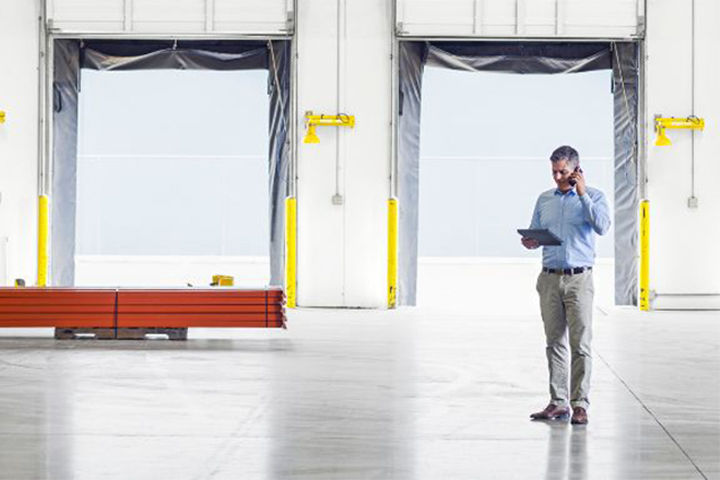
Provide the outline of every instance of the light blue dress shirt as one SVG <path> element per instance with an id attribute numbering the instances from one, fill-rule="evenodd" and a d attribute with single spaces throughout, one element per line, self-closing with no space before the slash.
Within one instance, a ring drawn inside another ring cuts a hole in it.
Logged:
<path id="1" fill-rule="evenodd" d="M 535 229 L 548 229 L 563 241 L 561 246 L 543 246 L 543 267 L 556 269 L 593 266 L 595 258 L 595 234 L 604 235 L 609 229 L 611 224 L 608 204 L 604 194 L 598 189 L 587 187 L 584 195 L 578 195 L 574 188 L 564 194 L 557 189 L 552 189 L 541 194 L 537 200 L 530 228 Z"/>

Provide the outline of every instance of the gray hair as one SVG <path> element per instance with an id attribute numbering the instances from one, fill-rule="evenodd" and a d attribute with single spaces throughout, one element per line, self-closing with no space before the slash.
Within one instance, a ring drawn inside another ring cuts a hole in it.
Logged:
<path id="1" fill-rule="evenodd" d="M 578 152 L 574 148 L 570 146 L 565 145 L 561 146 L 554 150 L 550 158 L 551 162 L 555 163 L 566 159 L 568 168 L 573 169 L 579 165 L 579 156 Z"/>

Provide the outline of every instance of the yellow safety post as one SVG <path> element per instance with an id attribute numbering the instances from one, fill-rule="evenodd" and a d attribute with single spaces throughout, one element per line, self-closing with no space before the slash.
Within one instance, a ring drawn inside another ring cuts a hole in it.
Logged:
<path id="1" fill-rule="evenodd" d="M 6 119 L 6 112 L 4 111 L 0 111 L 0 124 L 5 123 Z"/>
<path id="2" fill-rule="evenodd" d="M 392 309 L 397 306 L 398 259 L 398 198 L 390 198 L 388 201 L 388 308 Z"/>
<path id="3" fill-rule="evenodd" d="M 640 306 L 640 311 L 650 311 L 649 286 L 649 200 L 642 200 L 640 207 Z"/>
<path id="4" fill-rule="evenodd" d="M 47 286 L 48 274 L 48 246 L 49 224 L 49 198 L 46 194 L 39 197 L 38 230 L 38 264 L 37 285 L 41 287 Z"/>
<path id="5" fill-rule="evenodd" d="M 286 260 L 286 284 L 287 308 L 296 308 L 296 276 L 297 232 L 297 202 L 295 197 L 288 197 L 286 200 L 286 247 L 287 251 Z"/>

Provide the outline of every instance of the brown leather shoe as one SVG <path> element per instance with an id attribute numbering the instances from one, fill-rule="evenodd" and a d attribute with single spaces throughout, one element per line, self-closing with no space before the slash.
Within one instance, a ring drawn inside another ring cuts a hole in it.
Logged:
<path id="1" fill-rule="evenodd" d="M 588 422 L 588 418 L 586 410 L 582 407 L 575 407 L 573 410 L 573 414 L 571 420 L 571 424 L 578 425 L 586 425 Z"/>
<path id="2" fill-rule="evenodd" d="M 552 420 L 567 419 L 570 415 L 570 409 L 567 407 L 560 407 L 555 405 L 551 403 L 542 411 L 531 414 L 530 417 L 533 420 Z"/>

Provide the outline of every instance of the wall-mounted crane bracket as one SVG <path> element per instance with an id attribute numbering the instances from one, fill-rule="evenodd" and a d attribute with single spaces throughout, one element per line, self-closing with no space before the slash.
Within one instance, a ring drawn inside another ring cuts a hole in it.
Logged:
<path id="1" fill-rule="evenodd" d="M 655 115 L 655 130 L 658 134 L 655 146 L 667 146 L 671 145 L 671 140 L 666 136 L 665 129 L 679 129 L 704 130 L 705 124 L 704 119 L 693 116 L 682 118 L 671 117 L 667 118 L 660 115 Z"/>
<path id="2" fill-rule="evenodd" d="M 307 111 L 305 115 L 305 125 L 308 132 L 304 139 L 304 143 L 320 143 L 319 137 L 317 137 L 315 130 L 317 126 L 333 126 L 354 128 L 355 124 L 355 117 L 352 115 L 341 114 L 335 115 L 326 115 L 324 114 L 316 115 L 311 111 Z"/>

